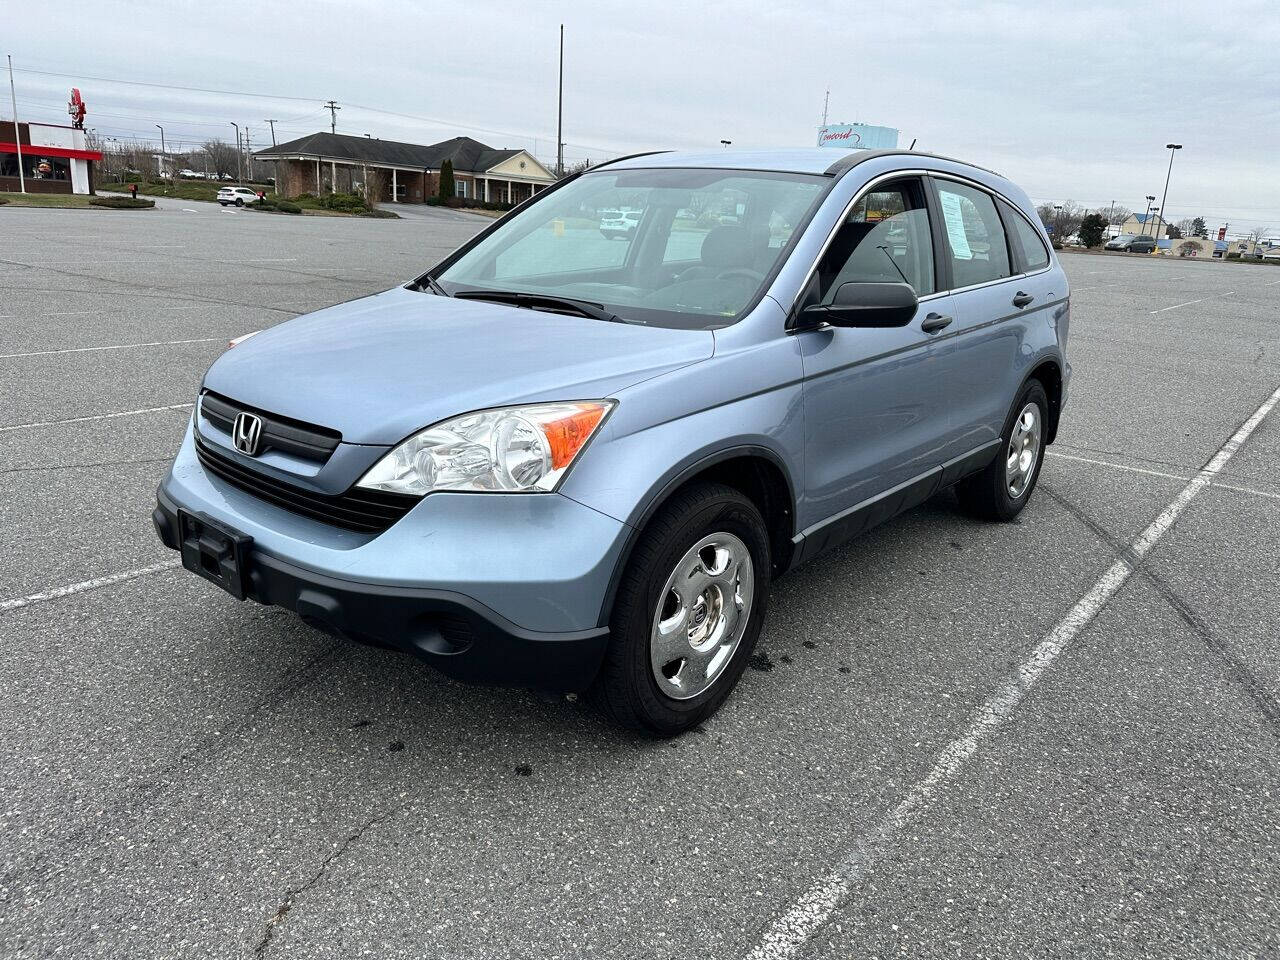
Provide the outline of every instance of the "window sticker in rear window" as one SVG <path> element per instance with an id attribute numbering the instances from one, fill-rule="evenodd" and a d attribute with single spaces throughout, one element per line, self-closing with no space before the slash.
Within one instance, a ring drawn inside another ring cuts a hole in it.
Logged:
<path id="1" fill-rule="evenodd" d="M 968 242 L 962 207 L 962 198 L 958 195 L 939 189 L 939 196 L 948 238 L 955 259 L 971 260 L 973 255 Z"/>

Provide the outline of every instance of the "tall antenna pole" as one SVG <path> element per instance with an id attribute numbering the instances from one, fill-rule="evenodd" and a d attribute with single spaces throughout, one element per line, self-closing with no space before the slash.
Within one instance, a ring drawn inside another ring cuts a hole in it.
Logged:
<path id="1" fill-rule="evenodd" d="M 331 133 L 336 134 L 336 112 L 342 108 L 337 105 L 335 101 L 329 100 L 323 107 L 331 112 Z"/>
<path id="2" fill-rule="evenodd" d="M 270 126 L 272 142 L 273 147 L 277 146 L 274 130 L 274 123 L 277 122 L 275 119 L 267 119 L 263 122 L 267 122 Z"/>
<path id="3" fill-rule="evenodd" d="M 16 94 L 14 85 L 11 55 L 7 55 L 13 112 L 14 140 L 17 151 L 17 160 L 20 184 L 20 192 L 25 194 L 25 178 L 23 173 L 22 156 L 16 102 Z"/>
<path id="4" fill-rule="evenodd" d="M 558 177 L 562 177 L 564 173 L 564 146 L 562 129 L 563 115 L 563 83 L 564 25 L 560 24 L 559 72 L 558 103 L 557 136 L 557 158 L 556 173 Z"/>
<path id="5" fill-rule="evenodd" d="M 822 117 L 822 126 L 826 127 L 828 123 L 829 89 L 828 89 L 824 97 L 824 105 Z"/>

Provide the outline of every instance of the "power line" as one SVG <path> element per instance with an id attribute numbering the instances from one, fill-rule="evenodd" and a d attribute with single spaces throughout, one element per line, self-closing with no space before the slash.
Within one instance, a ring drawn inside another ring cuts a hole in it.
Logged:
<path id="1" fill-rule="evenodd" d="M 317 98 L 227 90 L 95 76 L 16 68 L 14 72 L 67 79 L 121 84 L 131 86 L 228 96 L 238 96 L 301 102 L 318 102 Z M 447 128 L 507 136 L 522 140 L 544 139 L 531 136 L 527 134 L 457 122 L 441 118 L 405 113 L 348 102 L 345 106 L 370 113 L 431 124 Z M 566 143 L 566 146 L 607 154 L 622 153 L 625 149 L 582 143 Z M 323 109 L 329 109 L 328 103 L 323 103 Z"/>

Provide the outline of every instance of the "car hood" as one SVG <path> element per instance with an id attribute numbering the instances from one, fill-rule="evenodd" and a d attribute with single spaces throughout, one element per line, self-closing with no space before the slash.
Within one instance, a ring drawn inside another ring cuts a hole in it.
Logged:
<path id="1" fill-rule="evenodd" d="M 604 398 L 640 381 L 712 356 L 715 341 L 710 331 L 694 331 L 600 321 L 472 300 L 460 300 L 398 288 L 296 318 L 264 331 L 222 354 L 205 376 L 204 387 L 255 408 L 339 431 L 345 443 L 388 445 L 440 420 L 478 409 L 523 402 Z"/>

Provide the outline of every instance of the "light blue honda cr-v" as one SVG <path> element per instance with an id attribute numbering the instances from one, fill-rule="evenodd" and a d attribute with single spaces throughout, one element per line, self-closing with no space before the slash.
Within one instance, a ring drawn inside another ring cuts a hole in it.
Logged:
<path id="1" fill-rule="evenodd" d="M 617 721 L 658 734 L 678 733 L 712 714 L 737 683 L 761 631 L 772 578 L 953 484 L 964 507 L 988 519 L 1010 520 L 1028 501 L 1067 395 L 1068 285 L 1024 192 L 983 168 L 917 153 L 808 151 L 644 155 L 616 161 L 562 181 L 487 229 L 414 283 L 280 324 L 227 350 L 207 373 L 185 441 L 158 493 L 155 527 L 188 568 L 240 597 L 285 607 L 331 633 L 409 649 L 454 678 L 590 692 Z M 635 224 L 620 243 L 600 226 L 622 209 Z"/>

